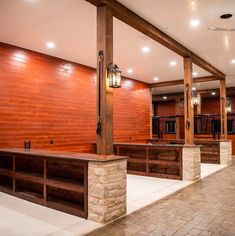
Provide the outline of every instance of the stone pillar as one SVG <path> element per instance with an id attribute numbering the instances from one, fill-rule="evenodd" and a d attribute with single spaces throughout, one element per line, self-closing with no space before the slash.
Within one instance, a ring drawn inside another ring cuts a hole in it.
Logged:
<path id="1" fill-rule="evenodd" d="M 88 167 L 88 219 L 97 222 L 102 223 L 106 223 L 114 220 L 126 214 L 126 185 L 127 163 L 127 159 L 121 159 L 121 160 L 106 162 L 96 162 L 90 161 Z"/>
<path id="2" fill-rule="evenodd" d="M 220 164 L 225 165 L 231 165 L 232 163 L 232 141 L 230 140 L 220 140 Z"/>
<path id="3" fill-rule="evenodd" d="M 182 167 L 183 171 L 183 180 L 192 181 L 196 181 L 200 179 L 201 175 L 201 155 L 200 146 L 196 146 L 192 145 L 194 146 L 184 146 L 183 149 L 182 157 L 183 165 Z"/>

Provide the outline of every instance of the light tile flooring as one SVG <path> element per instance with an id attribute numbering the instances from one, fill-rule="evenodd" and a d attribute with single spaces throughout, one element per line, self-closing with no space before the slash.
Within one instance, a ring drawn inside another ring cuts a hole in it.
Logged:
<path id="1" fill-rule="evenodd" d="M 140 210 L 135 212 L 89 234 L 86 236 L 235 236 L 235 161 L 233 165 L 222 170 L 175 193 Z"/>
<path id="2" fill-rule="evenodd" d="M 83 235 L 96 229 L 102 226 L 102 225 L 70 215 L 50 209 L 16 198 L 0 192 L 0 236 L 76 236 Z M 137 176 L 133 175 L 128 175 L 127 180 L 127 204 L 128 214 L 152 203 L 170 194 L 191 184 L 189 181 L 180 181 Z M 217 171 L 225 167 L 224 166 L 205 164 L 203 164 L 201 168 L 202 174 L 202 178 Z"/>

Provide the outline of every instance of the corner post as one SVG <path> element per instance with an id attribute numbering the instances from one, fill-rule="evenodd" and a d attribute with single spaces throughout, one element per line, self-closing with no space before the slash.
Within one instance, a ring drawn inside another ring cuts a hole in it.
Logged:
<path id="1" fill-rule="evenodd" d="M 193 81 L 192 76 L 192 59 L 189 57 L 185 57 L 184 60 L 184 108 L 185 128 L 185 145 L 193 145 L 194 143 L 194 110 L 192 102 L 192 85 Z"/>
<path id="2" fill-rule="evenodd" d="M 200 179 L 201 173 L 201 168 L 200 170 L 201 162 L 201 157 L 200 146 L 195 146 L 194 143 L 194 109 L 192 101 L 192 85 L 193 81 L 192 76 L 192 60 L 190 57 L 186 57 L 185 59 L 184 57 L 184 106 L 185 128 L 185 145 L 183 148 L 183 152 L 182 156 L 183 160 L 183 180 L 196 181 Z"/>
<path id="3" fill-rule="evenodd" d="M 98 56 L 97 63 L 97 98 L 97 120 L 100 120 L 101 128 L 100 135 L 97 135 L 97 154 L 113 154 L 113 93 L 112 88 L 109 87 L 109 82 L 107 78 L 107 68 L 109 64 L 113 62 L 113 16 L 111 10 L 108 6 L 104 5 L 105 6 L 98 6 L 97 9 L 97 56 Z M 102 62 L 100 65 L 100 59 L 98 55 L 102 49 L 103 53 Z"/>
<path id="4" fill-rule="evenodd" d="M 180 116 L 181 103 L 180 96 L 177 96 L 175 99 L 175 114 L 179 116 L 179 117 L 176 117 L 176 138 L 177 140 L 180 139 Z"/>
<path id="5" fill-rule="evenodd" d="M 220 112 L 221 128 L 221 135 L 220 139 L 227 139 L 227 120 L 226 103 L 226 81 L 225 79 L 221 79 L 220 82 Z"/>

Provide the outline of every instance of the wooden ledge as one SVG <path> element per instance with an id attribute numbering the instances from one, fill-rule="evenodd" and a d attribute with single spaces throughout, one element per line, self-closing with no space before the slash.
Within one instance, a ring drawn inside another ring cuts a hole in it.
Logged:
<path id="1" fill-rule="evenodd" d="M 84 161 L 103 162 L 115 161 L 129 158 L 125 156 L 105 155 L 101 155 L 85 153 L 70 152 L 56 151 L 52 151 L 37 149 L 33 149 L 13 148 L 3 148 L 5 149 L 0 149 L 0 153 L 11 154 L 20 154 L 24 155 L 42 157 L 52 159 L 59 159 L 66 160 L 70 159 L 71 160 Z"/>
<path id="2" fill-rule="evenodd" d="M 149 143 L 114 143 L 114 145 L 119 146 L 130 146 L 145 147 L 184 147 L 184 144 L 163 144 L 161 143 L 157 144 L 153 143 L 155 144 Z"/>

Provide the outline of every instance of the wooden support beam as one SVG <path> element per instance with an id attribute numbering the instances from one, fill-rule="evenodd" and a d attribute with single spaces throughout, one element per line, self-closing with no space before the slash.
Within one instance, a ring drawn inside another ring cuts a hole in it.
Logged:
<path id="1" fill-rule="evenodd" d="M 196 114 L 199 115 L 201 114 L 202 101 L 202 97 L 200 92 L 198 92 L 197 95 L 199 102 L 199 103 L 196 107 Z M 196 126 L 197 134 L 200 130 L 201 132 L 201 117 L 197 117 L 196 120 L 197 118 L 196 122 Z"/>
<path id="2" fill-rule="evenodd" d="M 179 85 L 184 84 L 184 80 L 174 80 L 172 81 L 158 82 L 150 84 L 151 89 L 152 88 L 161 87 L 166 87 Z M 207 82 L 221 80 L 213 76 L 205 76 L 203 77 L 198 77 L 193 79 L 193 82 L 194 84 L 197 83 Z"/>
<path id="3" fill-rule="evenodd" d="M 196 108 L 197 114 L 198 115 L 202 114 L 201 113 L 202 101 L 202 97 L 200 91 L 199 93 L 198 91 L 197 96 L 199 100 L 199 104 L 197 106 L 197 110 Z"/>
<path id="4" fill-rule="evenodd" d="M 201 67 L 213 75 L 218 78 L 225 78 L 225 74 L 216 68 L 194 53 L 187 48 L 165 33 L 150 23 L 116 0 L 85 0 L 96 6 L 100 6 L 104 5 L 109 6 L 112 10 L 114 16 L 118 19 L 154 40 L 183 57 L 191 57 L 193 63 Z"/>
<path id="5" fill-rule="evenodd" d="M 174 80 L 172 81 L 158 82 L 150 84 L 151 89 L 152 88 L 161 87 L 166 87 L 180 85 L 184 84 L 184 80 Z"/>
<path id="6" fill-rule="evenodd" d="M 221 139 L 227 139 L 227 120 L 226 103 L 226 83 L 225 79 L 224 79 L 220 81 L 220 108 L 221 130 Z"/>
<path id="7" fill-rule="evenodd" d="M 99 56 L 97 62 L 97 78 L 101 77 L 100 78 L 100 85 L 97 86 L 98 92 L 97 90 L 98 100 L 97 98 L 98 103 L 97 108 L 98 106 L 97 113 L 100 105 L 100 109 L 101 115 L 100 113 L 101 123 L 101 134 L 97 136 L 97 154 L 113 154 L 113 92 L 109 85 L 107 78 L 107 68 L 110 63 L 113 62 L 113 17 L 111 11 L 108 6 L 102 6 L 97 8 L 97 56 L 100 50 L 104 51 L 103 52 L 103 56 L 100 65 L 99 60 Z M 101 65 L 101 73 L 100 72 L 99 68 Z M 99 113 L 98 118 L 99 120 Z"/>
<path id="8" fill-rule="evenodd" d="M 180 115 L 181 109 L 181 100 L 179 95 L 177 98 L 176 96 L 175 103 L 175 115 Z M 176 117 L 176 139 L 180 139 L 181 138 L 180 135 L 180 117 Z"/>
<path id="9" fill-rule="evenodd" d="M 192 76 L 192 60 L 190 57 L 186 57 L 185 59 L 184 57 L 184 109 L 185 129 L 185 145 L 193 145 L 194 143 L 194 108 L 192 102 L 192 85 L 193 81 Z"/>
<path id="10" fill-rule="evenodd" d="M 193 79 L 193 83 L 197 83 L 208 82 L 220 80 L 219 78 L 212 76 L 205 76 L 203 77 L 198 77 Z"/>
<path id="11" fill-rule="evenodd" d="M 150 136 L 152 139 L 152 129 L 153 125 L 152 122 L 152 118 L 154 115 L 154 105 L 152 99 L 153 95 L 152 94 L 152 90 L 153 89 L 149 88 L 150 92 Z"/>

